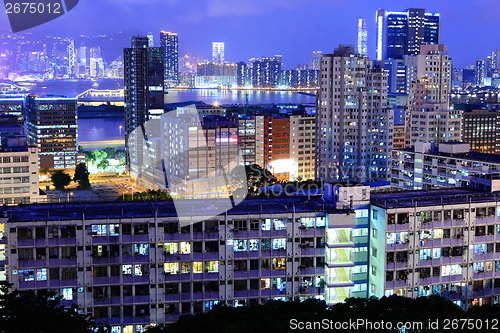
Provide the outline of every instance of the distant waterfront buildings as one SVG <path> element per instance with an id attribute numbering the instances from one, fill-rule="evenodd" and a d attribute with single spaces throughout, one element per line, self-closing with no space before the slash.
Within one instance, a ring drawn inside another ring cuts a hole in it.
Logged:
<path id="1" fill-rule="evenodd" d="M 368 57 L 354 53 L 354 47 L 341 45 L 331 54 L 323 55 L 321 67 L 320 89 L 317 96 L 316 125 L 316 180 L 329 181 L 341 181 L 346 180 L 362 182 L 371 181 L 388 181 L 390 176 L 390 153 L 392 149 L 394 113 L 387 105 L 387 73 L 382 69 L 374 65 Z"/>
<path id="2" fill-rule="evenodd" d="M 161 31 L 160 36 L 160 46 L 164 52 L 163 56 L 164 64 L 164 75 L 165 85 L 168 87 L 176 87 L 179 83 L 179 55 L 178 46 L 179 48 L 178 35 L 175 33 Z M 149 46 L 149 40 L 148 43 Z"/>
<path id="3" fill-rule="evenodd" d="M 359 19 L 358 22 L 358 32 L 357 47 L 357 51 L 360 55 L 367 56 L 368 56 L 368 33 L 367 20 L 365 19 Z"/>
<path id="4" fill-rule="evenodd" d="M 252 69 L 252 86 L 255 88 L 274 88 L 278 86 L 280 82 L 280 77 L 282 69 L 282 61 L 281 56 L 276 56 L 272 57 L 262 57 L 258 59 L 251 59 Z"/>
<path id="5" fill-rule="evenodd" d="M 411 8 L 401 12 L 394 12 L 383 9 L 379 9 L 376 14 L 377 20 L 376 50 L 377 60 L 394 59 L 402 59 L 404 55 L 417 55 L 420 50 L 420 45 L 427 44 L 440 44 L 440 17 L 439 13 L 428 13 L 423 9 Z"/>

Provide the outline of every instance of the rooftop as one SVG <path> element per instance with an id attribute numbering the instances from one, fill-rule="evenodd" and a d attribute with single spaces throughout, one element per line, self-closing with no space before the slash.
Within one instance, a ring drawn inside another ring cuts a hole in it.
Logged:
<path id="1" fill-rule="evenodd" d="M 8 215 L 10 221 L 60 220 L 122 218 L 140 218 L 156 216 L 163 217 L 176 217 L 177 213 L 173 202 L 100 202 L 96 203 L 43 204 L 21 205 L 14 207 L 5 207 L 1 210 Z M 323 201 L 319 198 L 295 197 L 291 198 L 247 199 L 226 213 L 229 215 L 260 214 L 277 214 L 297 212 L 314 212 L 341 213 L 346 211 L 336 210 L 333 205 Z M 216 208 L 217 200 L 187 200 L 177 204 L 187 211 L 191 210 L 193 216 L 212 216 L 225 214 L 217 214 Z"/>
<path id="2" fill-rule="evenodd" d="M 492 193 L 480 192 L 468 189 L 451 189 L 449 190 L 421 191 L 402 192 L 396 193 L 395 192 L 375 194 L 371 195 L 371 203 L 375 205 L 386 209 L 419 206 L 449 205 L 450 204 L 486 202 L 500 200 L 500 194 Z"/>
<path id="3" fill-rule="evenodd" d="M 430 155 L 442 157 L 448 157 L 466 160 L 475 161 L 481 162 L 496 163 L 500 164 L 500 155 L 492 154 L 480 153 L 472 151 L 462 154 L 449 154 L 435 151 L 433 152 L 425 152 L 426 155 Z M 402 149 L 396 149 L 393 151 L 401 151 L 415 153 L 414 148 L 406 148 Z M 463 142 L 456 142 L 456 144 L 463 144 Z M 451 142 L 446 142 L 449 144 Z"/>

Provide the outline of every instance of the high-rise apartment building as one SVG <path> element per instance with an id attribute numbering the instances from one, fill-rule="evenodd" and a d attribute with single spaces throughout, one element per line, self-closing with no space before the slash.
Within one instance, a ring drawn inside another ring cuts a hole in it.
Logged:
<path id="1" fill-rule="evenodd" d="M 406 116 L 406 126 L 407 146 L 414 145 L 416 141 L 432 142 L 436 143 L 450 141 L 459 141 L 461 138 L 461 110 L 450 110 L 451 76 L 451 60 L 447 53 L 447 49 L 445 45 L 422 45 L 420 53 L 417 57 L 418 61 L 417 81 L 413 82 L 408 100 L 408 104 Z"/>
<path id="2" fill-rule="evenodd" d="M 212 42 L 212 61 L 216 63 L 224 63 L 225 59 L 225 43 L 223 42 Z"/>
<path id="3" fill-rule="evenodd" d="M 438 13 L 426 13 L 424 9 L 411 8 L 401 12 L 393 12 L 383 9 L 379 9 L 376 14 L 377 22 L 377 33 L 376 48 L 377 60 L 391 59 L 402 59 L 404 55 L 415 55 L 419 53 L 421 44 L 439 44 L 440 40 L 440 17 Z"/>
<path id="4" fill-rule="evenodd" d="M 363 182 L 373 180 L 387 180 L 389 176 L 390 152 L 392 148 L 393 136 L 393 110 L 387 107 L 387 73 L 382 69 L 374 66 L 371 60 L 354 52 L 354 47 L 340 45 L 333 54 L 323 55 L 320 74 L 320 89 L 317 96 L 316 129 L 316 179 L 325 181 L 348 180 Z"/>
<path id="5" fill-rule="evenodd" d="M 310 69 L 315 70 L 320 70 L 321 63 L 322 51 L 313 51 L 311 59 Z"/>
<path id="6" fill-rule="evenodd" d="M 164 66 L 164 75 L 165 85 L 168 87 L 173 87 L 179 84 L 179 65 L 178 42 L 178 34 L 164 31 L 160 31 L 160 47 L 163 48 L 164 56 L 163 54 Z"/>
<path id="7" fill-rule="evenodd" d="M 486 68 L 485 61 L 482 59 L 480 59 L 476 61 L 475 70 L 475 84 L 478 86 L 483 86 L 486 75 Z"/>
<path id="8" fill-rule="evenodd" d="M 367 20 L 365 19 L 359 19 L 358 22 L 358 28 L 357 47 L 357 51 L 360 55 L 367 56 L 368 56 L 368 33 Z"/>
<path id="9" fill-rule="evenodd" d="M 148 37 L 133 37 L 131 48 L 124 48 L 125 111 L 125 127 L 126 141 L 131 132 L 153 117 L 162 114 L 164 109 L 164 56 L 162 48 L 148 48 Z"/>
<path id="10" fill-rule="evenodd" d="M 34 146 L 38 148 L 39 162 L 39 167 L 51 169 L 74 169 L 78 163 L 85 162 L 85 155 L 78 152 L 77 100 L 74 98 L 70 98 L 47 96 L 49 97 L 31 95 L 26 98 L 26 123 L 28 142 L 29 146 Z"/>
<path id="11" fill-rule="evenodd" d="M 282 63 L 281 56 L 276 56 L 272 57 L 263 57 L 259 59 L 251 59 L 252 65 L 252 84 L 254 88 L 275 88 L 279 85 L 282 67 Z"/>

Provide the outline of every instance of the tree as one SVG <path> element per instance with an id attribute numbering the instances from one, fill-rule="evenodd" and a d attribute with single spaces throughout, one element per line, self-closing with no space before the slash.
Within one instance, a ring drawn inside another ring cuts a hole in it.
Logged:
<path id="1" fill-rule="evenodd" d="M 59 305 L 62 297 L 56 296 L 55 292 L 46 290 L 34 291 L 15 291 L 9 292 L 9 286 L 2 286 L 0 289 L 0 333 L 26 333 L 30 332 L 45 333 L 64 333 L 68 332 L 83 333 L 106 333 L 110 332 L 110 327 L 98 324 L 91 320 L 90 315 L 80 314 L 78 308 L 75 304 L 70 308 L 65 308 Z"/>
<path id="2" fill-rule="evenodd" d="M 259 188 L 261 187 L 273 185 L 277 183 L 277 178 L 269 171 L 256 164 L 252 164 L 254 165 L 245 166 L 246 173 L 248 185 L 248 190 L 249 194 L 259 194 Z"/>
<path id="3" fill-rule="evenodd" d="M 110 164 L 108 160 L 106 159 L 102 159 L 99 163 L 98 165 L 97 163 L 97 168 L 103 170 L 103 171 L 110 166 Z"/>
<path id="4" fill-rule="evenodd" d="M 56 189 L 61 190 L 63 189 L 71 183 L 71 176 L 62 170 L 59 170 L 52 173 L 51 180 L 53 184 Z"/>
<path id="5" fill-rule="evenodd" d="M 98 150 L 94 150 L 92 153 L 93 157 L 93 161 L 96 162 L 100 161 L 107 158 L 107 153 L 104 151 Z"/>
<path id="6" fill-rule="evenodd" d="M 39 174 L 44 175 L 45 175 L 49 174 L 50 170 L 47 168 L 43 168 L 39 170 Z"/>
<path id="7" fill-rule="evenodd" d="M 79 163 L 76 168 L 73 180 L 78 183 L 78 188 L 81 189 L 90 189 L 91 187 L 89 179 L 89 173 L 88 171 L 85 163 Z"/>

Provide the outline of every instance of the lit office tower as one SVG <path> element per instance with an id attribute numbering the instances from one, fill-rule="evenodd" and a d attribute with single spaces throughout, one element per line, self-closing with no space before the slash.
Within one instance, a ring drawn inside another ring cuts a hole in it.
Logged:
<path id="1" fill-rule="evenodd" d="M 49 96 L 47 97 L 31 95 L 26 98 L 26 123 L 28 144 L 38 147 L 39 163 L 39 168 L 58 169 L 74 169 L 79 162 L 85 162 L 85 154 L 78 154 L 77 101 L 75 98 L 69 98 Z"/>
<path id="2" fill-rule="evenodd" d="M 484 85 L 485 73 L 486 72 L 485 67 L 485 61 L 482 59 L 480 59 L 476 61 L 475 72 L 475 84 L 478 86 L 482 86 Z"/>
<path id="3" fill-rule="evenodd" d="M 178 65 L 179 67 L 178 52 L 178 34 L 164 31 L 160 31 L 160 47 L 162 47 L 164 51 L 164 75 L 165 85 L 168 87 L 173 87 L 179 85 L 179 72 Z"/>
<path id="4" fill-rule="evenodd" d="M 357 48 L 357 52 L 361 55 L 366 56 L 368 55 L 367 44 L 367 33 L 368 35 L 367 20 L 365 19 L 359 19 L 358 24 L 358 33 Z"/>
<path id="5" fill-rule="evenodd" d="M 312 57 L 311 60 L 311 68 L 309 69 L 316 70 L 320 70 L 321 60 L 322 55 L 322 51 L 313 51 Z"/>
<path id="6" fill-rule="evenodd" d="M 323 55 L 321 62 L 321 71 L 322 75 L 317 103 L 318 109 L 316 116 L 316 180 L 324 181 L 349 180 L 361 182 L 383 180 L 388 180 L 390 176 L 389 164 L 392 147 L 393 110 L 387 107 L 387 74 L 383 69 L 374 66 L 370 58 L 354 53 L 354 46 L 346 46 L 340 45 L 333 54 Z"/>
<path id="7" fill-rule="evenodd" d="M 401 12 L 391 12 L 383 9 L 378 10 L 376 15 L 377 23 L 377 29 L 376 52 L 377 60 L 391 59 L 402 59 L 404 55 L 414 55 L 418 54 L 420 45 L 425 44 L 439 44 L 440 40 L 440 19 L 438 13 L 426 13 L 424 9 L 419 9 L 411 8 Z"/>
<path id="8" fill-rule="evenodd" d="M 150 32 L 147 34 L 148 42 L 148 47 L 154 47 L 154 36 L 152 32 Z"/>
<path id="9" fill-rule="evenodd" d="M 76 56 L 75 51 L 74 40 L 71 40 L 69 44 L 68 45 L 68 63 L 69 61 L 68 69 L 68 73 L 71 77 L 72 76 L 75 74 Z"/>
<path id="10" fill-rule="evenodd" d="M 148 48 L 148 37 L 133 37 L 131 48 L 124 48 L 124 76 L 125 98 L 125 125 L 126 143 L 130 133 L 145 122 L 154 117 L 164 113 L 164 90 L 163 49 L 156 47 Z"/>
<path id="11" fill-rule="evenodd" d="M 225 44 L 222 42 L 212 42 L 212 61 L 216 63 L 223 63 L 224 61 L 224 54 Z"/>

